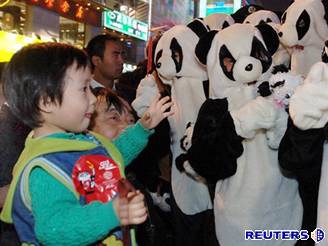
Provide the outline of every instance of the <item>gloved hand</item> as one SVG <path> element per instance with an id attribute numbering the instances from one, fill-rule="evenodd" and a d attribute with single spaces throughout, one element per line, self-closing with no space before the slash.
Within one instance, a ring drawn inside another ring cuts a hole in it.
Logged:
<path id="1" fill-rule="evenodd" d="M 269 129 L 273 127 L 275 123 L 277 116 L 277 109 L 272 102 L 264 98 L 259 96 L 242 107 L 240 109 L 231 111 L 230 113 L 233 119 L 236 131 L 238 135 L 244 138 L 249 139 L 253 138 L 255 135 L 257 130 L 262 129 Z"/>
<path id="2" fill-rule="evenodd" d="M 131 104 L 134 109 L 137 113 L 139 117 L 142 117 L 143 115 L 147 110 L 154 99 L 159 93 L 158 87 L 157 87 L 155 79 L 152 75 L 148 75 L 143 79 L 142 79 L 137 89 L 136 98 Z"/>
<path id="3" fill-rule="evenodd" d="M 290 101 L 289 110 L 290 116 L 295 126 L 302 130 L 305 130 L 315 128 L 320 128 L 324 127 L 328 120 L 328 81 L 323 82 L 309 82 L 304 84 L 298 88 L 296 90 Z"/>

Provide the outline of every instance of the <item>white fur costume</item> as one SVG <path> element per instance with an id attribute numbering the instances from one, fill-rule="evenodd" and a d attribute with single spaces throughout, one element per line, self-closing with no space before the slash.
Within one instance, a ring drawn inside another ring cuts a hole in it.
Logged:
<path id="1" fill-rule="evenodd" d="M 266 41 L 275 37 L 265 37 L 261 35 L 262 31 L 250 24 L 235 24 L 218 32 L 213 38 L 206 57 L 201 56 L 206 52 L 200 44 L 207 38 L 202 38 L 199 43 L 200 47 L 196 47 L 196 54 L 201 61 L 206 63 L 210 81 L 211 98 L 226 98 L 228 102 L 228 107 L 234 123 L 235 130 L 239 136 L 243 137 L 243 153 L 237 160 L 237 171 L 232 177 L 217 181 L 216 186 L 214 206 L 217 237 L 221 246 L 268 245 L 294 245 L 295 241 L 272 240 L 268 241 L 245 241 L 245 230 L 300 229 L 301 224 L 302 206 L 298 191 L 298 186 L 296 181 L 283 176 L 279 168 L 277 152 L 268 147 L 266 135 L 266 130 L 274 126 L 276 118 L 276 110 L 273 104 L 261 97 L 256 97 L 256 88 L 253 83 L 265 73 L 270 73 L 271 55 L 276 49 L 279 43 L 276 39 L 276 48 L 270 51 Z M 232 57 L 235 61 L 231 73 L 224 71 L 222 64 L 223 55 Z M 270 30 L 266 25 L 266 31 Z M 271 29 L 271 34 L 275 31 Z"/>
<path id="2" fill-rule="evenodd" d="M 270 25 L 278 32 L 278 31 L 280 27 L 280 22 L 279 18 L 274 12 L 267 10 L 259 10 L 247 16 L 243 23 L 248 24 L 252 24 L 255 26 L 262 23 L 266 23 Z M 278 65 L 283 64 L 289 67 L 290 63 L 290 55 L 288 50 L 281 42 L 278 49 L 272 57 L 274 64 Z"/>
<path id="3" fill-rule="evenodd" d="M 199 38 L 191 29 L 183 25 L 177 25 L 164 33 L 157 45 L 155 53 L 155 62 L 159 76 L 166 81 L 171 80 L 171 97 L 174 104 L 175 114 L 169 120 L 172 133 L 172 142 L 171 147 L 173 158 L 171 183 L 174 197 L 180 209 L 187 215 L 192 215 L 203 211 L 212 208 L 212 203 L 206 185 L 193 179 L 185 173 L 178 171 L 174 161 L 183 151 L 180 146 L 180 140 L 184 135 L 188 122 L 195 122 L 199 108 L 205 100 L 205 96 L 202 82 L 208 79 L 206 71 L 197 61 L 194 56 L 194 50 Z M 182 57 L 181 68 L 178 72 L 177 66 L 172 57 L 172 40 L 175 39 L 182 49 Z"/>
<path id="4" fill-rule="evenodd" d="M 317 62 L 321 61 L 321 54 L 324 43 L 328 36 L 328 30 L 325 7 L 327 8 L 328 2 L 327 0 L 295 0 L 286 11 L 282 17 L 282 25 L 279 30 L 280 41 L 287 47 L 292 49 L 291 52 L 291 71 L 296 74 L 300 74 L 306 76 L 313 64 Z"/>
<path id="5" fill-rule="evenodd" d="M 212 202 L 210 198 L 207 186 L 202 182 L 197 181 L 183 172 L 178 171 L 175 164 L 175 158 L 185 151 L 181 149 L 180 142 L 184 135 L 188 122 L 195 122 L 199 108 L 206 99 L 202 82 L 208 79 L 206 71 L 197 61 L 194 55 L 194 49 L 199 39 L 195 32 L 190 28 L 184 25 L 178 25 L 165 32 L 158 42 L 155 53 L 154 61 L 156 65 L 156 69 L 163 82 L 171 85 L 171 98 L 174 103 L 174 109 L 175 113 L 169 120 L 172 138 L 171 148 L 173 156 L 172 173 L 171 181 L 174 198 L 182 212 L 188 215 L 193 215 L 212 208 Z M 141 113 L 145 109 L 150 93 L 156 93 L 156 86 L 152 76 L 148 76 L 141 83 L 138 88 L 136 100 L 132 103 L 134 108 Z M 197 29 L 198 24 L 201 29 L 206 27 L 201 21 L 197 19 L 190 23 Z"/>
<path id="6" fill-rule="evenodd" d="M 210 15 L 209 15 L 204 18 L 204 22 L 210 29 L 211 30 L 220 30 L 229 26 L 230 26 L 235 23 L 234 19 L 229 15 L 222 13 L 215 13 Z"/>
<path id="7" fill-rule="evenodd" d="M 272 101 L 276 105 L 277 109 L 278 115 L 275 125 L 273 128 L 267 130 L 266 134 L 268 139 L 268 143 L 270 147 L 274 149 L 278 149 L 281 140 L 287 128 L 288 115 L 286 111 L 289 105 L 289 99 L 293 94 L 295 90 L 303 81 L 302 77 L 299 75 L 294 75 L 290 72 L 279 72 L 272 75 L 269 80 L 269 84 L 272 95 L 267 99 Z"/>
<path id="8" fill-rule="evenodd" d="M 324 127 L 328 121 L 328 64 L 321 62 L 319 62 L 313 65 L 303 85 L 299 87 L 291 98 L 289 111 L 294 124 L 298 128 L 302 130 L 319 129 Z M 323 145 L 323 154 L 319 192 L 317 218 L 317 226 L 326 232 L 326 237 L 322 242 L 317 245 L 328 245 L 327 235 L 328 229 L 328 197 L 327 193 L 328 187 L 328 145 L 326 139 Z M 309 147 L 307 144 L 302 142 L 300 146 L 305 145 L 308 151 Z M 309 146 L 312 148 L 320 149 L 321 146 Z"/>

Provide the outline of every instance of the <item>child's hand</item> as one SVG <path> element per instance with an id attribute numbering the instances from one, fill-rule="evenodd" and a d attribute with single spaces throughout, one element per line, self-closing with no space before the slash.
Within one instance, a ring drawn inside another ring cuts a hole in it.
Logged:
<path id="1" fill-rule="evenodd" d="M 158 94 L 140 120 L 140 122 L 143 126 L 144 127 L 148 129 L 151 129 L 155 127 L 165 118 L 170 116 L 174 114 L 174 112 L 172 109 L 173 102 L 169 101 L 171 97 L 167 96 L 165 97 L 160 99 L 160 95 Z M 171 110 L 168 112 L 165 111 L 170 108 L 171 106 Z"/>
<path id="2" fill-rule="evenodd" d="M 139 191 L 135 191 L 133 192 L 129 192 L 127 196 L 127 198 L 121 198 L 117 197 L 114 201 L 114 207 L 117 214 L 121 223 L 121 225 L 140 224 L 144 222 L 146 220 L 147 216 L 147 210 L 144 201 L 144 195 Z"/>

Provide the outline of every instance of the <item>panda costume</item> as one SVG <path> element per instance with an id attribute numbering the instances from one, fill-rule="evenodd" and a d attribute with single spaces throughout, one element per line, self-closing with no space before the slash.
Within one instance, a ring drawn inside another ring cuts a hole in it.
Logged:
<path id="1" fill-rule="evenodd" d="M 187 158 L 190 164 L 196 172 L 210 182 L 216 182 L 214 205 L 216 234 L 221 246 L 268 245 L 294 245 L 295 241 L 270 240 L 254 241 L 245 240 L 245 230 L 300 229 L 301 225 L 302 204 L 299 196 L 297 181 L 284 177 L 279 167 L 277 152 L 268 146 L 266 135 L 266 130 L 274 126 L 276 118 L 276 110 L 273 104 L 262 97 L 256 97 L 256 81 L 270 75 L 272 60 L 271 55 L 278 49 L 279 42 L 276 32 L 268 25 L 260 25 L 256 27 L 249 24 L 235 24 L 218 32 L 212 31 L 201 38 L 196 48 L 196 54 L 200 62 L 206 64 L 210 82 L 210 98 L 201 107 L 194 129 L 191 146 L 187 154 Z"/>
<path id="2" fill-rule="evenodd" d="M 280 40 L 286 47 L 291 49 L 291 71 L 296 74 L 302 74 L 305 78 L 313 64 L 320 61 L 322 47 L 324 46 L 324 42 L 328 36 L 328 0 L 295 0 L 284 13 L 281 19 L 281 26 L 278 33 Z"/>
<path id="3" fill-rule="evenodd" d="M 265 23 L 270 25 L 275 29 L 277 33 L 280 27 L 280 20 L 276 13 L 272 11 L 266 10 L 259 10 L 247 16 L 243 23 L 248 24 L 253 24 L 254 26 Z M 272 56 L 273 62 L 275 65 L 279 65 L 283 64 L 288 67 L 290 66 L 290 52 L 281 42 L 278 49 Z"/>
<path id="4" fill-rule="evenodd" d="M 164 33 L 159 40 L 154 53 L 154 61 L 158 75 L 164 83 L 170 85 L 171 89 L 171 98 L 174 103 L 173 107 L 174 115 L 168 118 L 171 132 L 171 149 L 173 162 L 171 174 L 172 200 L 172 210 L 174 214 L 174 219 L 175 245 L 217 245 L 214 229 L 214 219 L 212 201 L 209 194 L 207 184 L 194 179 L 185 173 L 180 171 L 176 168 L 175 159 L 184 151 L 180 143 L 189 122 L 195 122 L 196 120 L 199 108 L 208 96 L 208 77 L 205 68 L 198 63 L 194 55 L 194 49 L 200 37 L 209 31 L 201 19 L 195 19 L 187 25 L 176 25 Z M 142 85 L 149 88 L 143 88 L 145 95 L 149 95 L 155 86 L 148 86 Z M 137 98 L 136 101 L 141 101 L 141 98 Z"/>
<path id="5" fill-rule="evenodd" d="M 327 41 L 322 54 L 322 62 L 314 64 L 305 80 L 303 85 L 299 87 L 291 98 L 289 109 L 290 117 L 288 127 L 279 147 L 279 162 L 282 167 L 292 172 L 297 178 L 304 208 L 302 228 L 311 232 L 316 228 L 322 228 L 327 234 L 328 230 L 328 198 L 327 194 L 328 186 L 328 147 L 327 142 L 328 130 L 327 126 L 328 118 L 328 84 L 327 45 Z M 298 245 L 314 245 L 314 241 L 311 239 Z M 320 245 L 328 245 L 327 235 L 326 237 Z"/>

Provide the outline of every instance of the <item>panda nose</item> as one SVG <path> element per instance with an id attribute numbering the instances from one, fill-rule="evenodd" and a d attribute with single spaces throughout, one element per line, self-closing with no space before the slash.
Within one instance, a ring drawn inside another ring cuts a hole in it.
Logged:
<path id="1" fill-rule="evenodd" d="M 161 66 L 161 62 L 160 62 L 156 64 L 156 68 L 160 68 Z"/>
<path id="2" fill-rule="evenodd" d="M 252 64 L 248 64 L 245 68 L 246 71 L 251 71 L 253 69 L 253 65 Z"/>
<path id="3" fill-rule="evenodd" d="M 279 37 L 282 37 L 283 35 L 282 31 L 281 33 L 280 31 L 278 34 Z"/>

